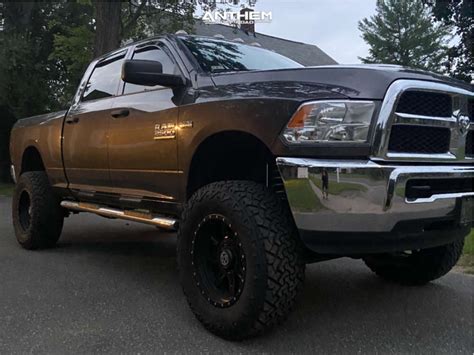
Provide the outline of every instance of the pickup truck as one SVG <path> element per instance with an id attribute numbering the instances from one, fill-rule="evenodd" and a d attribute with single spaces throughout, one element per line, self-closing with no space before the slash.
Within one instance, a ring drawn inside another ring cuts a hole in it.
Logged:
<path id="1" fill-rule="evenodd" d="M 343 257 L 360 258 L 381 278 L 408 285 L 422 285 L 445 275 L 456 263 L 462 251 L 465 236 L 471 231 L 474 166 L 473 144 L 473 87 L 436 74 L 395 66 L 371 65 L 305 67 L 270 50 L 218 38 L 177 34 L 139 41 L 96 59 L 89 65 L 68 110 L 19 120 L 11 131 L 12 174 L 17 183 L 11 207 L 17 240 L 25 249 L 39 249 L 53 246 L 60 236 L 65 216 L 81 212 L 144 223 L 177 232 L 177 255 L 180 281 L 191 310 L 208 330 L 226 339 L 240 340 L 259 334 L 286 319 L 302 286 L 306 264 Z"/>

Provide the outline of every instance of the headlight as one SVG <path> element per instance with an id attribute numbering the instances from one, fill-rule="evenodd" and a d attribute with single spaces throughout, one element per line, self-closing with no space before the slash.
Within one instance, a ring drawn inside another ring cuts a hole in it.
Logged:
<path id="1" fill-rule="evenodd" d="M 300 143 L 304 144 L 322 142 L 366 142 L 368 138 L 368 133 L 375 107 L 375 103 L 371 101 L 362 101 L 337 100 L 333 101 L 320 101 L 310 102 L 302 105 L 292 117 L 284 131 L 283 136 L 288 143 Z"/>

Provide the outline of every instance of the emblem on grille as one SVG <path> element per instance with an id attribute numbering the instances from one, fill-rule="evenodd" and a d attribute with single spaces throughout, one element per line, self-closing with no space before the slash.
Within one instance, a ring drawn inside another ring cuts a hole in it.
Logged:
<path id="1" fill-rule="evenodd" d="M 470 125 L 471 124 L 470 119 L 468 116 L 464 115 L 459 112 L 456 116 L 457 118 L 457 123 L 459 131 L 462 135 L 465 135 L 469 131 Z"/>

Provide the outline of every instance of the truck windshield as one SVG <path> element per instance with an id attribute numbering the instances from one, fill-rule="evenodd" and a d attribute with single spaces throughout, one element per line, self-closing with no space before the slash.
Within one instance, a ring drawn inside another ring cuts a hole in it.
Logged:
<path id="1" fill-rule="evenodd" d="M 299 68 L 304 66 L 288 58 L 274 52 L 253 46 L 216 39 L 201 37 L 184 36 L 180 38 L 196 59 L 204 71 L 211 73 L 217 73 L 239 71 L 266 70 L 292 68 Z"/>

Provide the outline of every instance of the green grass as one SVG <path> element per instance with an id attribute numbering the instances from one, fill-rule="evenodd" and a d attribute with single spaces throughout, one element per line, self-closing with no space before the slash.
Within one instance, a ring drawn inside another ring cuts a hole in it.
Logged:
<path id="1" fill-rule="evenodd" d="M 300 212 L 308 212 L 320 210 L 323 206 L 319 200 L 315 195 L 310 185 L 308 180 L 304 179 L 295 179 L 284 182 L 288 193 L 288 197 L 290 204 L 292 208 Z"/>
<path id="2" fill-rule="evenodd" d="M 474 274 L 474 229 L 472 229 L 470 234 L 465 240 L 464 251 L 463 249 L 463 254 L 457 265 L 465 272 L 470 274 Z"/>
<path id="3" fill-rule="evenodd" d="M 10 184 L 8 184 L 0 183 L 0 196 L 12 196 L 13 193 L 14 185 Z"/>
<path id="4" fill-rule="evenodd" d="M 338 195 L 345 191 L 360 191 L 364 192 L 368 189 L 364 186 L 356 183 L 340 182 L 338 183 L 329 181 L 329 194 Z M 310 179 L 321 191 L 322 187 L 322 182 L 320 176 L 310 175 Z"/>

